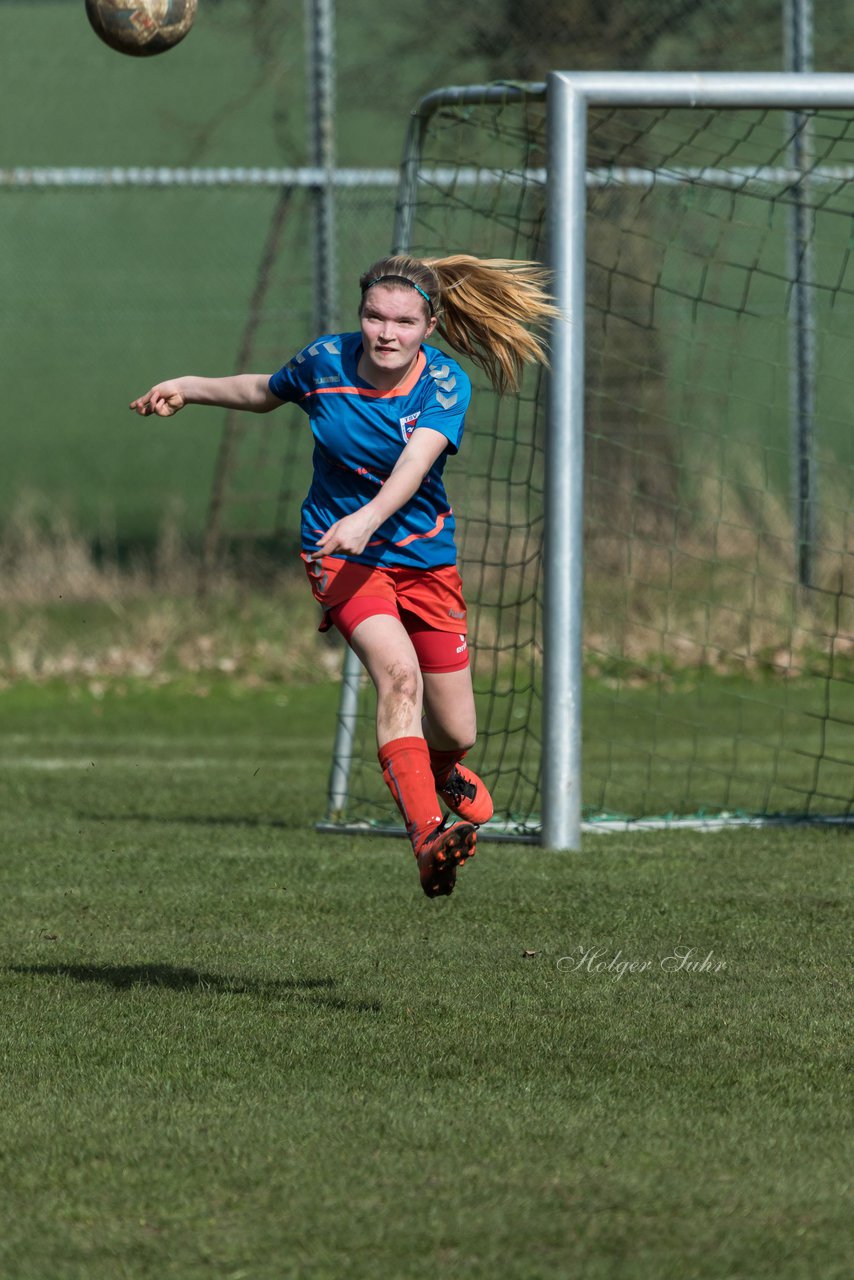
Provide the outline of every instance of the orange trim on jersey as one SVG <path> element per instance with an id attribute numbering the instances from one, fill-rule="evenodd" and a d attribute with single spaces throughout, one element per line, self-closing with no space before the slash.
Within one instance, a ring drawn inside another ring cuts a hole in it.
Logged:
<path id="1" fill-rule="evenodd" d="M 392 544 L 398 547 L 404 547 L 416 540 L 432 538 L 441 532 L 446 519 L 452 515 L 452 510 L 451 509 L 438 515 L 436 523 L 432 529 L 425 533 L 412 533 L 401 540 Z"/>
<path id="2" fill-rule="evenodd" d="M 320 387 L 306 393 L 302 398 L 306 399 L 316 395 L 337 394 L 351 394 L 373 399 L 395 398 L 409 394 L 413 389 L 421 375 L 426 364 L 426 355 L 420 350 L 410 373 L 402 383 L 387 391 L 379 390 L 375 388 L 362 388 L 349 386 L 327 387 Z"/>
<path id="3" fill-rule="evenodd" d="M 438 535 L 442 531 L 445 520 L 453 514 L 451 509 L 443 513 L 440 513 L 433 528 L 424 533 L 416 532 L 406 536 L 403 540 L 394 542 L 384 538 L 377 538 L 367 542 L 367 547 L 379 546 L 387 542 L 394 546 L 405 547 L 415 540 L 428 539 Z"/>
<path id="4" fill-rule="evenodd" d="M 445 522 L 453 513 L 452 508 L 439 514 L 433 527 L 427 532 L 415 532 L 396 542 L 383 538 L 375 538 L 367 543 L 368 547 L 380 546 L 384 543 L 399 547 L 404 547 L 416 540 L 427 539 L 437 536 L 442 530 Z M 315 528 L 314 532 L 322 536 L 323 530 Z"/>

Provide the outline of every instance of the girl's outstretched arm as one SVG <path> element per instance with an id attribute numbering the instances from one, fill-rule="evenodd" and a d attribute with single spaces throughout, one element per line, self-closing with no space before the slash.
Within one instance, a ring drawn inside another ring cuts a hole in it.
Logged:
<path id="1" fill-rule="evenodd" d="M 132 401 L 129 407 L 141 416 L 157 415 L 163 417 L 172 416 L 188 404 L 206 405 L 261 413 L 270 411 L 283 403 L 268 389 L 269 374 L 239 374 L 226 377 L 213 378 L 188 375 L 158 383 L 143 395 Z"/>

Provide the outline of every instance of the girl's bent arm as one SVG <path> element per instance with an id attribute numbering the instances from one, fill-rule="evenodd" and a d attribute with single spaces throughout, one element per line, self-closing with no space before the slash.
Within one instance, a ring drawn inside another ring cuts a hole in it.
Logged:
<path id="1" fill-rule="evenodd" d="M 318 549 L 311 558 L 320 559 L 323 555 L 348 554 L 361 554 L 376 529 L 407 502 L 419 489 L 427 473 L 448 446 L 448 438 L 431 428 L 416 428 L 379 493 L 358 511 L 335 522 L 318 540 Z"/>
<path id="2" fill-rule="evenodd" d="M 165 417 L 172 416 L 189 403 L 262 413 L 270 411 L 283 403 L 268 389 L 269 374 L 238 374 L 219 378 L 212 378 L 193 375 L 184 376 L 157 384 L 142 396 L 131 402 L 130 408 L 142 416 L 156 415 Z"/>

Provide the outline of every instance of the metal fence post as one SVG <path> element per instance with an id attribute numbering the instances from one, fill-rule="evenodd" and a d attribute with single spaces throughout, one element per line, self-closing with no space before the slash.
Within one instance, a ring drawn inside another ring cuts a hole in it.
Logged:
<path id="1" fill-rule="evenodd" d="M 815 277 L 812 225 L 813 215 L 809 201 L 809 173 L 812 163 L 811 118 L 804 112 L 790 112 L 786 114 L 789 164 L 797 177 L 791 190 L 788 255 L 792 287 L 790 321 L 790 438 L 792 513 L 798 583 L 804 588 L 814 585 L 818 511 L 815 439 L 815 389 L 816 363 L 813 285 Z M 784 32 L 786 70 L 802 74 L 812 71 L 813 41 L 811 0 L 784 0 Z"/>

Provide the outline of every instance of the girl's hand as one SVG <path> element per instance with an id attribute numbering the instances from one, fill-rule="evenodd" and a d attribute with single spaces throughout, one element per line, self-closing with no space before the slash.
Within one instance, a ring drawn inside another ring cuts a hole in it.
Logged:
<path id="1" fill-rule="evenodd" d="M 187 402 L 179 380 L 173 380 L 157 384 L 142 396 L 131 402 L 129 408 L 141 416 L 149 416 L 153 414 L 163 417 L 172 416 L 185 406 Z"/>
<path id="2" fill-rule="evenodd" d="M 312 559 L 319 560 L 325 555 L 347 554 L 357 555 L 363 552 L 377 526 L 370 513 L 364 508 L 333 523 L 330 527 L 318 540 L 318 551 L 312 554 Z"/>

